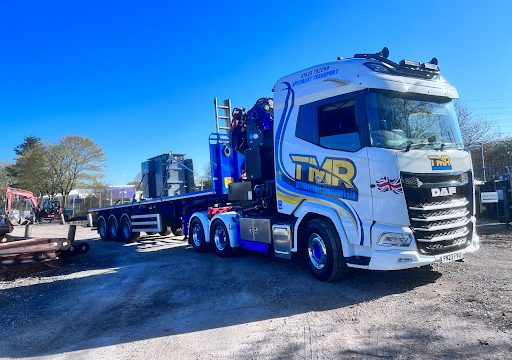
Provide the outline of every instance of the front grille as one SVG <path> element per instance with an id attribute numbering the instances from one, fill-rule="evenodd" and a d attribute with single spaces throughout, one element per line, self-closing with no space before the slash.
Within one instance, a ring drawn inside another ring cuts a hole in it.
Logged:
<path id="1" fill-rule="evenodd" d="M 473 211 L 473 205 L 471 173 L 434 174 L 420 174 L 402 173 L 402 182 L 404 186 L 404 194 L 406 199 L 411 225 L 419 252 L 428 255 L 434 255 L 446 253 L 462 249 L 470 244 L 473 224 L 470 219 Z M 436 192 L 448 194 L 448 188 L 455 188 L 455 193 L 448 195 L 435 197 L 431 194 Z"/>

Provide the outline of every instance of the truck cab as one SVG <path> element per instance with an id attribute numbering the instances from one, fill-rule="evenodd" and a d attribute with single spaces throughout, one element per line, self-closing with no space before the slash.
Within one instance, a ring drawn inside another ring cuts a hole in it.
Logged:
<path id="1" fill-rule="evenodd" d="M 387 49 L 377 54 L 363 54 L 306 69 L 279 79 L 274 88 L 276 194 L 278 211 L 297 217 L 296 237 L 300 237 L 302 218 L 318 213 L 331 220 L 340 238 L 343 254 L 348 266 L 380 270 L 390 270 L 422 266 L 438 261 L 448 261 L 462 258 L 464 253 L 479 250 L 479 239 L 475 232 L 473 174 L 470 154 L 465 151 L 453 102 L 458 96 L 457 91 L 440 75 L 436 58 L 427 63 L 405 60 L 397 64 L 387 59 Z M 327 257 L 321 250 L 318 257 Z"/>

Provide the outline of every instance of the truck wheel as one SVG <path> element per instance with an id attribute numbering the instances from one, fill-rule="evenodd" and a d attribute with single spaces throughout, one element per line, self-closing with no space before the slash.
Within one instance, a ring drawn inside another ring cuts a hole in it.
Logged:
<path id="1" fill-rule="evenodd" d="M 121 240 L 128 243 L 138 238 L 140 234 L 140 233 L 136 232 L 132 232 L 131 226 L 131 222 L 128 216 L 123 216 L 121 221 L 120 230 L 120 236 Z"/>
<path id="2" fill-rule="evenodd" d="M 208 250 L 209 246 L 205 239 L 205 234 L 203 226 L 200 220 L 196 217 L 194 217 L 191 222 L 190 227 L 189 236 L 191 240 L 194 250 L 198 252 L 205 252 Z"/>
<path id="3" fill-rule="evenodd" d="M 229 235 L 228 231 L 226 227 L 222 221 L 217 219 L 213 222 L 211 227 L 210 238 L 215 250 L 216 254 L 221 257 L 227 257 L 231 255 L 232 249 L 230 243 Z"/>
<path id="4" fill-rule="evenodd" d="M 146 232 L 147 235 L 154 235 L 157 233 L 155 232 Z"/>
<path id="5" fill-rule="evenodd" d="M 343 279 L 348 275 L 349 271 L 344 259 L 341 245 L 341 241 L 336 230 L 330 221 L 322 219 L 313 219 L 307 223 L 305 234 L 308 264 L 313 276 L 318 279 L 324 281 L 335 281 Z"/>
<path id="6" fill-rule="evenodd" d="M 120 237 L 119 225 L 117 219 L 114 215 L 109 216 L 108 227 L 108 235 L 109 239 L 114 240 L 118 240 Z"/>
<path id="7" fill-rule="evenodd" d="M 97 229 L 101 239 L 104 241 L 106 241 L 110 240 L 108 234 L 107 227 L 107 223 L 104 217 L 102 216 L 101 215 L 98 219 L 97 225 Z"/>

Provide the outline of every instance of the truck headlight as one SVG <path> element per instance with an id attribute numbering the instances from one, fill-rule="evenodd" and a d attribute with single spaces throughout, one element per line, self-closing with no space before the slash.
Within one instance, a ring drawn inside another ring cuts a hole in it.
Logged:
<path id="1" fill-rule="evenodd" d="M 393 246 L 406 247 L 410 245 L 413 239 L 411 234 L 386 232 L 386 233 L 381 234 L 377 242 L 378 245 L 385 246 Z"/>

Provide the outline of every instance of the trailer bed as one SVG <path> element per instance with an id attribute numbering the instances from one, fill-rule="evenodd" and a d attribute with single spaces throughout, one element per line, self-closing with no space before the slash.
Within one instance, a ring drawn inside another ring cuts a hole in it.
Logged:
<path id="1" fill-rule="evenodd" d="M 89 209 L 91 225 L 97 228 L 101 238 L 105 240 L 112 240 L 131 241 L 137 238 L 142 231 L 149 234 L 156 233 L 167 235 L 172 232 L 176 235 L 187 234 L 188 219 L 193 212 L 200 211 L 206 211 L 211 204 L 227 202 L 227 194 L 218 194 L 213 190 L 206 190 L 187 194 L 154 198 L 140 201 Z"/>

